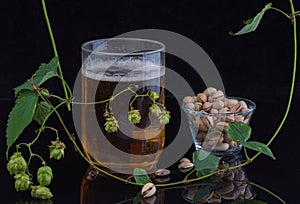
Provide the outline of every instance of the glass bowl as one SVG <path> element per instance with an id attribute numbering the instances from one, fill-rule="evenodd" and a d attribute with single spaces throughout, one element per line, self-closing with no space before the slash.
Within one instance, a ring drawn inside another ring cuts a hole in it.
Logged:
<path id="1" fill-rule="evenodd" d="M 227 96 L 224 101 L 228 100 L 236 101 L 236 100 L 246 108 L 240 108 L 235 107 L 231 106 L 225 106 L 223 110 L 220 109 L 218 113 L 208 113 L 208 112 L 192 110 L 187 108 L 185 104 L 182 104 L 182 108 L 186 115 L 189 127 L 194 143 L 196 150 L 204 149 L 204 150 L 212 152 L 215 156 L 223 156 L 235 154 L 241 151 L 242 145 L 235 142 L 226 134 L 226 130 L 229 124 L 235 122 L 241 122 L 249 124 L 254 112 L 256 108 L 256 104 L 250 100 L 245 98 L 237 97 L 233 97 Z"/>

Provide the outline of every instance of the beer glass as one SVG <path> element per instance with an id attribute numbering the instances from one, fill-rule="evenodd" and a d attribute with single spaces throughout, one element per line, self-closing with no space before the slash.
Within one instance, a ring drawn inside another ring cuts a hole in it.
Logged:
<path id="1" fill-rule="evenodd" d="M 128 174 L 132 174 L 135 167 L 142 168 L 150 173 L 156 170 L 156 164 L 163 149 L 165 140 L 165 132 L 164 126 L 160 124 L 159 119 L 153 115 L 149 109 L 154 102 L 148 97 L 148 93 L 155 92 L 159 95 L 157 102 L 161 104 L 165 103 L 164 98 L 165 52 L 165 47 L 162 43 L 155 41 L 146 39 L 124 38 L 113 38 L 111 39 L 100 39 L 87 42 L 82 45 L 82 100 L 81 133 L 80 138 L 86 155 L 98 165 L 102 166 L 116 172 Z M 128 118 L 128 112 L 132 109 L 138 110 L 141 116 L 140 122 L 136 124 L 131 123 Z M 113 116 L 117 121 L 118 127 L 117 131 L 113 131 L 105 128 L 105 123 Z"/>

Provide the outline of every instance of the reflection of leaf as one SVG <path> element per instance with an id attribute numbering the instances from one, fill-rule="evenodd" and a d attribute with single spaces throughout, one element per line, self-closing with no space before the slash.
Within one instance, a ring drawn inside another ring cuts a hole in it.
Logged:
<path id="1" fill-rule="evenodd" d="M 249 33 L 255 31 L 263 17 L 266 11 L 270 9 L 272 5 L 272 3 L 270 3 L 266 5 L 256 16 L 245 21 L 244 22 L 246 25 L 239 31 L 235 33 L 229 33 L 232 35 L 241 35 Z"/>
<path id="2" fill-rule="evenodd" d="M 268 204 L 266 202 L 255 200 L 246 200 L 239 198 L 231 202 L 231 204 Z"/>
<path id="3" fill-rule="evenodd" d="M 51 108 L 47 102 L 43 101 L 39 103 L 35 111 L 34 116 L 35 117 L 33 117 L 35 121 L 36 121 L 41 125 L 45 120 L 48 115 L 51 111 Z"/>
<path id="4" fill-rule="evenodd" d="M 246 142 L 241 142 L 242 145 L 247 148 L 257 151 L 266 155 L 274 159 L 275 159 L 275 158 L 272 152 L 269 147 L 262 143 L 254 141 L 248 141 Z"/>
<path id="5" fill-rule="evenodd" d="M 55 57 L 47 64 L 41 64 L 38 69 L 35 73 L 33 79 L 35 85 L 39 87 L 42 84 L 49 79 L 57 75 L 58 62 L 58 58 L 56 57 Z M 25 89 L 28 90 L 33 90 L 33 87 L 29 78 L 28 80 L 19 86 L 15 88 L 14 87 L 15 93 L 16 96 L 20 91 Z"/>
<path id="6" fill-rule="evenodd" d="M 235 123 L 230 123 L 226 131 L 226 132 L 229 136 L 229 137 L 235 141 L 239 142 L 242 141 L 246 141 L 250 138 L 251 132 L 251 127 L 248 125 L 242 122 L 233 122 Z"/>
<path id="7" fill-rule="evenodd" d="M 217 169 L 217 168 L 219 164 L 220 158 L 214 155 L 207 151 L 202 150 L 198 150 L 193 152 L 193 162 L 195 166 L 195 169 L 202 174 L 207 174 Z"/>
<path id="8" fill-rule="evenodd" d="M 200 185 L 195 194 L 194 195 L 193 199 L 193 203 L 198 203 L 198 201 L 199 201 L 210 193 L 211 189 L 211 186 L 209 185 Z"/>
<path id="9" fill-rule="evenodd" d="M 9 149 L 21 133 L 27 126 L 32 120 L 36 107 L 38 100 L 38 96 L 32 91 L 27 90 L 23 90 L 19 93 L 18 97 L 15 102 L 15 105 L 9 115 L 9 117 L 7 123 L 6 133 L 7 143 L 7 154 Z"/>
<path id="10" fill-rule="evenodd" d="M 134 171 L 134 173 L 133 173 L 136 183 L 144 185 L 145 184 L 151 182 L 151 180 L 149 176 L 148 176 L 146 171 L 143 169 L 139 168 L 135 168 Z"/>
<path id="11" fill-rule="evenodd" d="M 140 194 L 136 195 L 133 199 L 133 204 L 139 204 L 140 202 L 143 198 L 144 197 Z"/>

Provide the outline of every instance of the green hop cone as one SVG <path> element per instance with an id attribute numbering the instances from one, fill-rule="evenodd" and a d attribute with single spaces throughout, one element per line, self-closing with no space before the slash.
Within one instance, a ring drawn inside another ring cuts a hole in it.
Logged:
<path id="1" fill-rule="evenodd" d="M 128 112 L 128 118 L 131 123 L 135 124 L 139 123 L 141 119 L 141 114 L 140 116 L 139 110 L 132 110 Z"/>
<path id="2" fill-rule="evenodd" d="M 152 98 L 150 99 L 154 101 L 158 99 L 159 97 L 158 93 L 154 92 L 151 91 L 149 97 Z"/>
<path id="3" fill-rule="evenodd" d="M 165 110 L 164 110 L 159 117 L 160 123 L 163 125 L 165 125 L 169 123 L 170 117 L 171 119 L 170 112 Z"/>
<path id="4" fill-rule="evenodd" d="M 64 143 L 58 140 L 54 141 L 51 141 L 51 145 L 49 147 L 50 155 L 50 159 L 53 158 L 57 160 L 62 159 L 60 158 L 64 157 L 64 150 L 66 147 Z"/>
<path id="5" fill-rule="evenodd" d="M 28 175 L 24 173 L 19 173 L 21 174 L 17 174 L 14 176 L 15 182 L 15 189 L 18 191 L 24 191 L 28 189 L 30 184 L 30 180 Z"/>
<path id="6" fill-rule="evenodd" d="M 40 186 L 33 186 L 31 190 L 31 195 L 33 198 L 44 199 L 49 199 L 53 197 L 53 195 L 50 190 L 49 188 L 42 186 L 38 185 Z"/>
<path id="7" fill-rule="evenodd" d="M 154 102 L 150 108 L 149 108 L 153 115 L 157 117 L 159 117 L 160 113 L 161 115 L 161 110 L 159 106 L 155 103 Z"/>
<path id="8" fill-rule="evenodd" d="M 110 133 L 113 132 L 117 132 L 119 127 L 118 122 L 114 116 L 109 116 L 111 117 L 106 118 L 106 121 L 104 125 L 105 127 L 106 132 Z"/>
<path id="9" fill-rule="evenodd" d="M 27 168 L 27 164 L 25 160 L 20 152 L 15 152 L 10 158 L 9 162 L 7 164 L 7 168 L 11 175 L 16 174 L 25 173 L 25 172 Z"/>
<path id="10" fill-rule="evenodd" d="M 52 170 L 49 166 L 42 166 L 44 167 L 40 167 L 37 172 L 37 179 L 40 185 L 42 186 L 46 186 L 50 184 L 53 177 Z"/>

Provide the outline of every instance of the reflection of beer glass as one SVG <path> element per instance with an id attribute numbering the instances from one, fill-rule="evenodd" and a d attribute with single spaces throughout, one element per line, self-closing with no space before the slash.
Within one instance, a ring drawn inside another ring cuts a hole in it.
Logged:
<path id="1" fill-rule="evenodd" d="M 139 97 L 135 98 L 134 92 L 140 95 L 145 95 L 150 91 L 155 91 L 160 95 L 158 102 L 164 104 L 164 76 L 165 72 L 164 63 L 164 45 L 158 42 L 150 40 L 127 38 L 115 38 L 111 39 L 97 40 L 88 42 L 82 45 L 82 99 L 86 104 L 82 106 L 82 119 L 81 140 L 88 156 L 99 164 L 118 172 L 132 174 L 134 167 L 143 168 L 149 172 L 155 170 L 155 165 L 163 148 L 165 139 L 164 128 L 159 122 L 158 118 L 152 115 L 149 109 L 153 102 L 146 96 Z M 107 114 L 112 114 L 118 121 L 119 128 L 117 132 L 108 133 L 105 129 L 105 125 Z M 139 111 L 141 115 L 141 121 L 135 125 L 129 122 L 128 117 L 128 112 L 131 106 Z M 113 100 L 109 100 L 114 95 Z M 106 101 L 101 103 L 98 101 Z"/>

